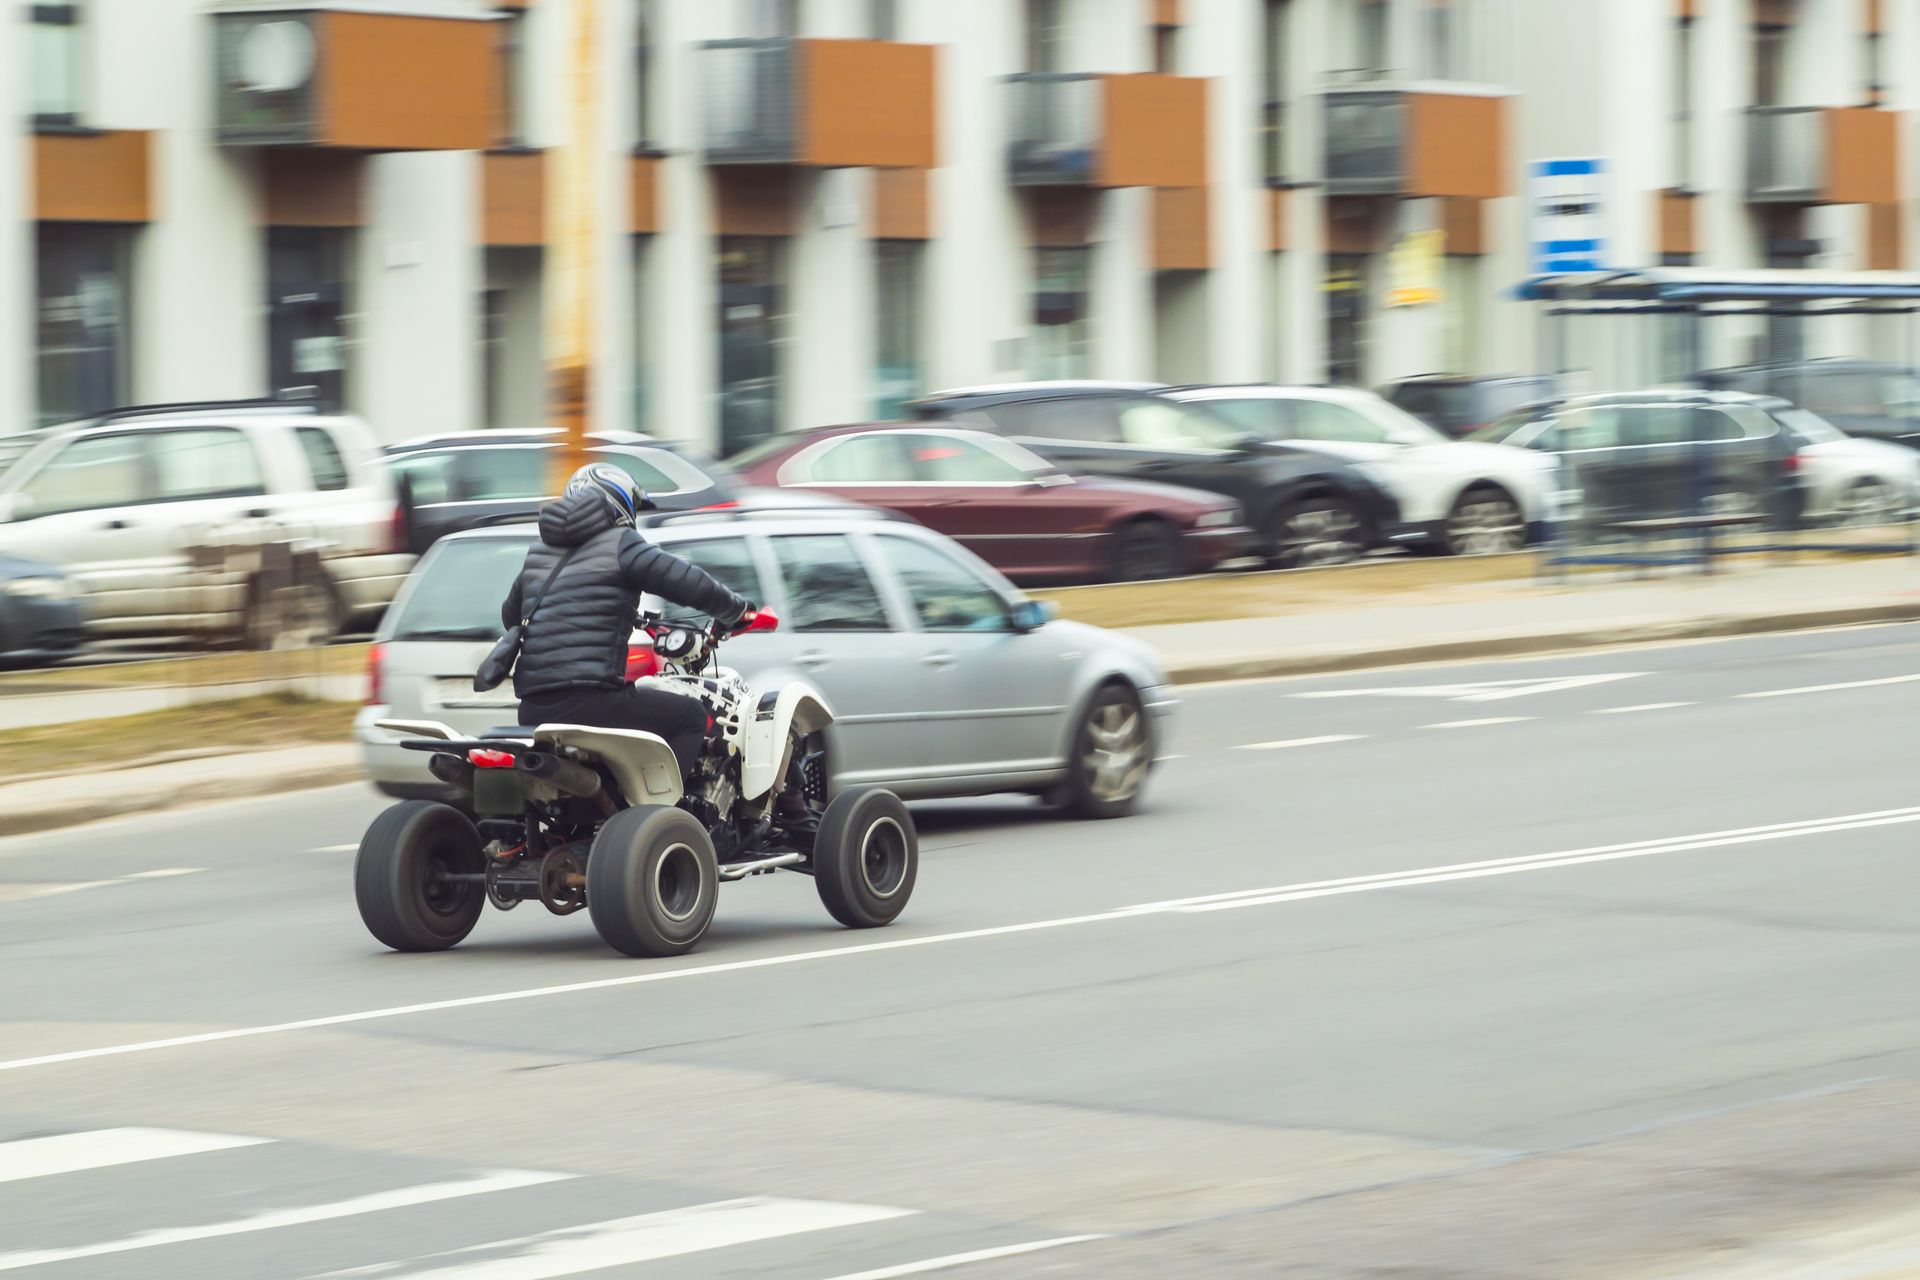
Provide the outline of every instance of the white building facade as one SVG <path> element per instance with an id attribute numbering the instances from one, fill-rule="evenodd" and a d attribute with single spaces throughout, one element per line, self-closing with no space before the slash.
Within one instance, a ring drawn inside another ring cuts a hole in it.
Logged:
<path id="1" fill-rule="evenodd" d="M 1911 112 L 1920 87 L 1920 0 L 596 0 L 590 409 L 596 428 L 643 430 L 731 452 L 772 431 L 890 416 L 917 393 L 946 386 L 1031 377 L 1379 383 L 1417 373 L 1542 369 L 1541 308 L 1512 296 L 1533 268 L 1540 225 L 1526 186 L 1539 161 L 1595 159 L 1593 251 L 1609 266 L 1900 268 L 1916 235 Z M 0 137 L 0 430 L 18 430 L 121 404 L 274 395 L 312 398 L 365 415 L 384 438 L 541 422 L 546 413 L 550 148 L 571 134 L 579 0 L 81 0 L 0 4 L 0 67 L 28 67 L 19 123 Z M 1594 380 L 1678 377 L 1655 323 L 1580 348 Z M 1834 317 L 1796 337 L 1807 353 L 1898 355 L 1895 334 L 1866 317 Z M 1765 323 L 1714 325 L 1705 358 L 1723 364 L 1769 349 Z"/>

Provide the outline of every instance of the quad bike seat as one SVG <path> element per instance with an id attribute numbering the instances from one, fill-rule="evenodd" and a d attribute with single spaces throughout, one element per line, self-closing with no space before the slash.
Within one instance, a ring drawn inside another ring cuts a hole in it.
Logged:
<path id="1" fill-rule="evenodd" d="M 522 726 L 495 726 L 483 731 L 477 736 L 482 739 L 506 739 L 529 740 L 533 739 L 537 731 L 534 727 Z"/>

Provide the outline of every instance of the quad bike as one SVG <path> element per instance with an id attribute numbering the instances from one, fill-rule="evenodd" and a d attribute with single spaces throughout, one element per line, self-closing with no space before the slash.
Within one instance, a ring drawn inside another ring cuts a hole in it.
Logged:
<path id="1" fill-rule="evenodd" d="M 899 797 L 877 786 L 848 790 L 830 799 L 824 733 L 833 716 L 818 692 L 800 682 L 757 692 L 715 658 L 725 633 L 717 627 L 670 626 L 643 615 L 664 670 L 644 683 L 701 701 L 711 721 L 698 761 L 686 779 L 665 740 L 642 731 L 560 724 L 494 729 L 470 740 L 438 721 L 384 720 L 380 728 L 410 736 L 400 745 L 431 754 L 429 768 L 470 809 L 424 800 L 401 801 L 381 814 L 364 835 L 355 864 L 355 893 L 362 919 L 377 940 L 398 951 L 440 951 L 464 940 L 489 902 L 503 911 L 535 899 L 560 916 L 585 908 L 603 939 L 622 953 L 641 957 L 680 955 L 696 945 L 712 921 L 719 883 L 785 869 L 811 875 L 826 910 L 845 927 L 866 928 L 890 924 L 906 906 L 917 876 L 918 846 L 914 823 Z M 779 620 L 764 610 L 744 630 L 772 630 Z"/>

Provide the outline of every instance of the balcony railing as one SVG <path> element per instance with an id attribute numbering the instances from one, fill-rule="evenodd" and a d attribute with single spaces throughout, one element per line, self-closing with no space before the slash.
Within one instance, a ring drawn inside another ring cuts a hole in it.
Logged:
<path id="1" fill-rule="evenodd" d="M 1335 88 L 1325 94 L 1325 172 L 1327 193 L 1334 195 L 1367 195 L 1398 194 L 1405 190 L 1408 176 L 1406 158 L 1408 96 L 1399 90 Z"/>
<path id="2" fill-rule="evenodd" d="M 1037 73 L 1009 77 L 1010 173 L 1015 186 L 1086 186 L 1095 184 L 1099 173 L 1102 141 L 1102 78 L 1091 74 Z"/>
<path id="3" fill-rule="evenodd" d="M 796 143 L 804 127 L 803 61 L 797 56 L 798 42 L 789 38 L 718 40 L 701 46 L 706 151 L 710 163 L 757 164 L 784 164 L 796 161 Z"/>
<path id="4" fill-rule="evenodd" d="M 1828 186 L 1826 109 L 1815 107 L 1754 107 L 1747 110 L 1749 199 L 1756 202 L 1807 203 L 1825 198 Z"/>

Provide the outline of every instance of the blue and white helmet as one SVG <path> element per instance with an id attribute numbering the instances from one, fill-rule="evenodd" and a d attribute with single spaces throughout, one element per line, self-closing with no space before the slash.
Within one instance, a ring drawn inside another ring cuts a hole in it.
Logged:
<path id="1" fill-rule="evenodd" d="M 565 490 L 566 497 L 587 491 L 598 494 L 619 522 L 632 527 L 639 512 L 654 509 L 654 504 L 629 473 L 614 465 L 597 461 L 582 467 L 571 476 Z"/>

